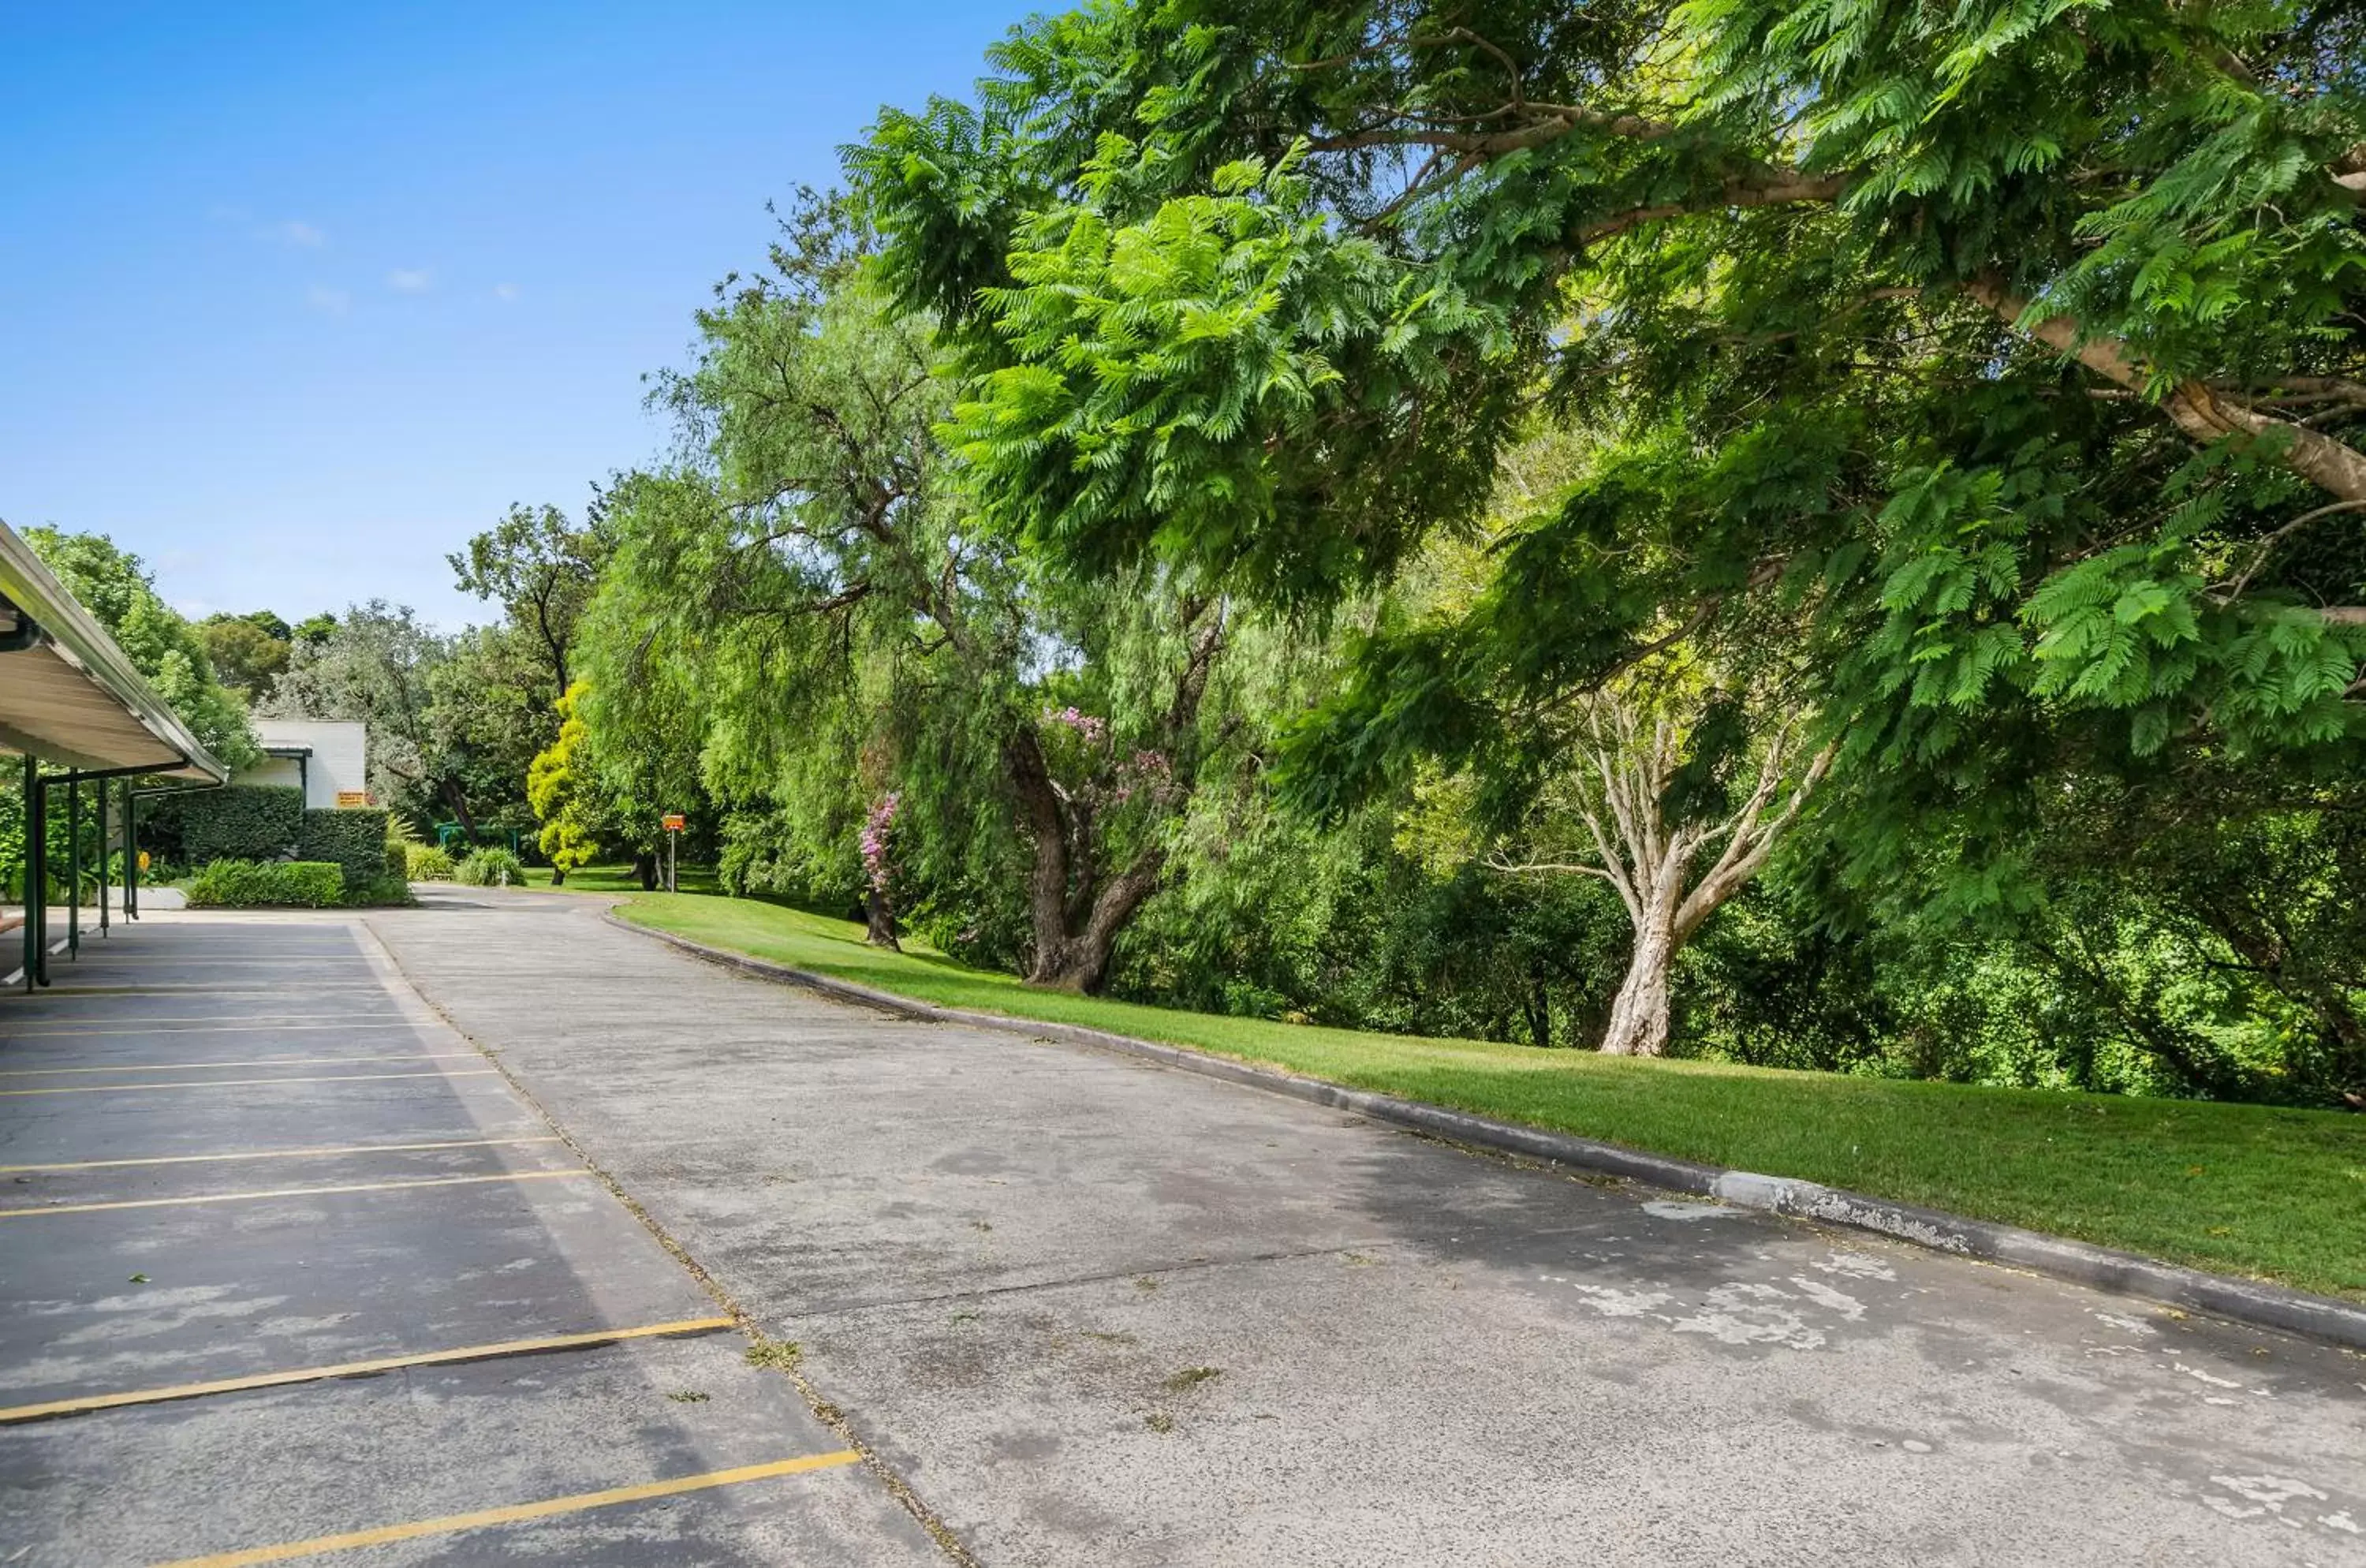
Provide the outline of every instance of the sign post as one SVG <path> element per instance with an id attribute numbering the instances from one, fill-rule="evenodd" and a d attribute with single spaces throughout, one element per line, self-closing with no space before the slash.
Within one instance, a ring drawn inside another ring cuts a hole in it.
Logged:
<path id="1" fill-rule="evenodd" d="M 677 877 L 679 836 L 686 826 L 685 815 L 680 813 L 667 813 L 662 818 L 661 824 L 668 837 L 668 849 L 666 876 L 666 892 L 678 892 Z"/>

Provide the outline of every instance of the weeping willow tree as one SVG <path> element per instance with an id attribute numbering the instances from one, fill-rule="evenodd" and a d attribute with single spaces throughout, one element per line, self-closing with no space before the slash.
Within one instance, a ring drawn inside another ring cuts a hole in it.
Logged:
<path id="1" fill-rule="evenodd" d="M 680 459 L 665 471 L 631 476 L 608 499 L 618 543 L 591 614 L 589 726 L 603 755 L 628 755 L 668 722 L 693 735 L 701 780 L 735 815 L 726 835 L 772 836 L 775 853 L 864 903 L 873 941 L 895 942 L 896 887 L 1005 879 L 1026 931 L 1019 959 L 1034 983 L 1087 991 L 1105 985 L 1115 942 L 1145 901 L 1176 874 L 1168 841 L 1206 762 L 1236 731 L 1211 704 L 1234 636 L 1234 615 L 1222 593 L 1190 591 L 1178 574 L 1148 562 L 1111 581 L 1076 583 L 1042 575 L 1027 544 L 980 517 L 941 434 L 955 393 L 934 323 L 922 314 L 892 317 L 866 271 L 869 236 L 842 203 L 817 197 L 798 205 L 763 276 L 727 282 L 700 321 L 703 348 L 691 368 L 663 380 L 659 396 L 682 430 Z"/>

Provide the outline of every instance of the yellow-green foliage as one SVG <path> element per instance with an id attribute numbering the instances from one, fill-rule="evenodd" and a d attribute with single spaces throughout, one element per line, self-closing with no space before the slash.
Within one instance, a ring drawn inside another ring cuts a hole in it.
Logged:
<path id="1" fill-rule="evenodd" d="M 562 873 L 586 866 L 597 857 L 598 843 L 579 806 L 583 793 L 579 772 L 583 762 L 589 728 L 575 710 L 589 686 L 578 680 L 555 703 L 562 724 L 556 740 L 532 761 L 527 778 L 527 800 L 543 825 L 536 841 L 552 866 Z"/>

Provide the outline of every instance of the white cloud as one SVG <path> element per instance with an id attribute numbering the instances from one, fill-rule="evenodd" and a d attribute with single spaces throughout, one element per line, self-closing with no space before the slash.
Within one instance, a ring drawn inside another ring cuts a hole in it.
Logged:
<path id="1" fill-rule="evenodd" d="M 426 292 L 432 285 L 432 275 L 424 269 L 396 269 L 387 275 L 386 285 L 396 292 L 415 294 Z"/>
<path id="2" fill-rule="evenodd" d="M 495 298 L 505 302 L 513 301 L 519 298 L 520 292 L 518 286 L 513 283 L 503 282 L 495 286 L 492 291 Z"/>
<path id="3" fill-rule="evenodd" d="M 345 290 L 316 285 L 309 288 L 306 295 L 306 303 L 311 309 L 328 315 L 342 316 L 348 312 L 352 299 Z"/>
<path id="4" fill-rule="evenodd" d="M 271 235 L 288 244 L 301 248 L 317 249 L 326 244 L 326 235 L 321 229 L 301 220 L 291 219 L 274 225 L 269 231 Z"/>

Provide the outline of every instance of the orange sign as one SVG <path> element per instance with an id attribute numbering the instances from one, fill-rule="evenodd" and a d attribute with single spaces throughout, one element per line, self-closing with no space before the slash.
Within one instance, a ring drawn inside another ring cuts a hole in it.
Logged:
<path id="1" fill-rule="evenodd" d="M 341 808 L 367 807 L 370 803 L 370 798 L 366 791 L 338 791 L 336 796 L 336 806 Z"/>
<path id="2" fill-rule="evenodd" d="M 686 825 L 686 818 L 683 814 L 676 813 L 664 814 L 661 825 L 666 831 L 674 832 L 683 830 Z"/>

